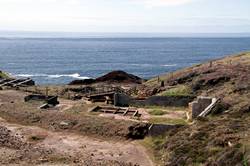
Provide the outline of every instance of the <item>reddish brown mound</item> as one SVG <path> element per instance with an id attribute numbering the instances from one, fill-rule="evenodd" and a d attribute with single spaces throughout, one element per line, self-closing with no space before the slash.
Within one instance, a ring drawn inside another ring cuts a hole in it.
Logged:
<path id="1" fill-rule="evenodd" d="M 141 84 L 143 80 L 139 77 L 131 74 L 129 74 L 123 71 L 113 71 L 109 73 L 96 79 L 96 82 L 110 82 L 127 83 L 134 83 Z"/>
<path id="2" fill-rule="evenodd" d="M 85 85 L 89 84 L 105 82 L 108 83 L 126 83 L 137 84 L 141 84 L 144 80 L 139 77 L 132 74 L 127 73 L 123 71 L 113 71 L 107 74 L 102 76 L 95 79 L 76 80 L 72 81 L 69 85 Z"/>
<path id="3" fill-rule="evenodd" d="M 70 85 L 88 85 L 94 83 L 95 83 L 95 79 L 85 79 L 83 80 L 73 80 L 73 81 L 68 84 Z"/>

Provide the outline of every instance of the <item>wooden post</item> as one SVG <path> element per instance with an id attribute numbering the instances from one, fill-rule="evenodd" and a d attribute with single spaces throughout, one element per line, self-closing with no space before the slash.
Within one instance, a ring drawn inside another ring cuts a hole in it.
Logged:
<path id="1" fill-rule="evenodd" d="M 213 65 L 213 62 L 211 60 L 209 65 L 210 69 Z"/>
<path id="2" fill-rule="evenodd" d="M 36 94 L 37 92 L 38 94 L 38 90 L 36 85 L 34 90 Z"/>
<path id="3" fill-rule="evenodd" d="M 68 99 L 70 99 L 70 92 L 68 92 Z"/>
<path id="4" fill-rule="evenodd" d="M 163 81 L 161 81 L 161 87 L 164 87 L 165 86 L 165 82 Z"/>
<path id="5" fill-rule="evenodd" d="M 56 90 L 56 96 L 59 96 L 59 91 L 57 87 Z"/>
<path id="6" fill-rule="evenodd" d="M 48 98 L 49 93 L 49 89 L 50 88 L 46 87 L 45 92 L 46 98 Z"/>

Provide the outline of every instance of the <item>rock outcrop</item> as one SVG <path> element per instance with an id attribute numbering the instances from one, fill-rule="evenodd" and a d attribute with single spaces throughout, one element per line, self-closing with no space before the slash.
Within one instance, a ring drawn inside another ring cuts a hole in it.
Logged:
<path id="1" fill-rule="evenodd" d="M 110 83 L 128 83 L 139 84 L 143 83 L 144 80 L 141 78 L 132 74 L 127 73 L 123 71 L 113 71 L 107 74 L 102 76 L 95 79 L 76 80 L 75 80 L 68 84 L 71 85 L 86 85 L 96 83 L 103 83 L 101 82 Z"/>

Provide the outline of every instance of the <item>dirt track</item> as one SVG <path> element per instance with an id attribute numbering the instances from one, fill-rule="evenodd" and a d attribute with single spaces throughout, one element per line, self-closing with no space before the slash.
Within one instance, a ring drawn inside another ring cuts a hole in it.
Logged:
<path id="1" fill-rule="evenodd" d="M 127 163 L 137 164 L 145 166 L 149 166 L 153 165 L 151 161 L 147 155 L 143 147 L 142 147 L 135 142 L 125 141 L 121 142 L 115 141 L 104 141 L 99 139 L 81 136 L 76 134 L 57 132 L 52 132 L 38 127 L 17 125 L 18 124 L 11 124 L 0 118 L 0 125 L 5 127 L 11 131 L 12 135 L 18 136 L 22 141 L 36 147 L 44 150 L 51 151 L 54 155 L 71 156 L 79 160 L 87 158 L 94 162 L 103 163 L 101 162 L 105 160 L 112 161 L 112 160 Z M 0 148 L 0 154 L 4 152 L 5 156 L 8 155 L 13 155 L 13 149 L 6 149 Z M 39 159 L 48 162 L 52 162 L 47 159 Z"/>
<path id="2" fill-rule="evenodd" d="M 9 122 L 0 117 L 0 165 L 16 164 L 21 165 L 37 165 L 41 164 L 48 165 L 123 165 L 136 165 L 149 166 L 153 165 L 145 149 L 135 141 L 129 141 L 124 139 L 120 141 L 110 138 L 110 140 L 106 138 L 86 136 L 85 134 L 76 132 L 64 131 L 57 132 L 38 127 L 40 125 L 33 126 L 32 124 L 22 125 L 18 120 L 14 122 Z M 10 112 L 15 111 L 12 115 L 17 114 L 26 110 L 26 114 L 28 109 L 32 110 L 37 108 L 36 104 L 30 104 L 26 105 L 23 101 L 24 94 L 14 91 L 2 91 L 0 98 L 0 106 L 2 102 L 4 104 L 0 107 L 0 111 L 5 111 Z M 54 116 L 50 118 L 58 118 Z"/>

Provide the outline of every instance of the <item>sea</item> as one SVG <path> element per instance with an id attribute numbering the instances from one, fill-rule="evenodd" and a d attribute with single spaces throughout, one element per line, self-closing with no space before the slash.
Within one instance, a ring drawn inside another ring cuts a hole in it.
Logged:
<path id="1" fill-rule="evenodd" d="M 41 38 L 37 37 L 0 37 L 0 70 L 6 71 L 19 78 L 29 77 L 36 81 L 37 84 L 46 85 L 66 84 L 76 79 L 95 78 L 114 70 L 122 70 L 128 72 L 146 79 L 165 73 L 170 72 L 186 67 L 233 54 L 250 50 L 250 37 L 161 37 L 156 37 L 76 37 L 64 38 L 58 37 L 45 37 Z"/>

